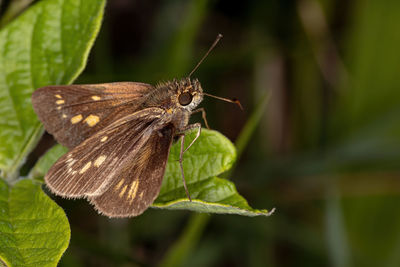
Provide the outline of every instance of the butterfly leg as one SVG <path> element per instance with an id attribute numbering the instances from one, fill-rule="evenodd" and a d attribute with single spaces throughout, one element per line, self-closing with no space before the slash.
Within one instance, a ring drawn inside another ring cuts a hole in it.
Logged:
<path id="1" fill-rule="evenodd" d="M 205 127 L 206 125 L 207 129 L 211 129 L 210 128 L 208 124 L 206 116 L 206 112 L 204 108 L 199 108 L 195 110 L 192 113 L 192 114 L 200 112 L 202 113 L 202 117 L 204 122 L 205 122 Z"/>
<path id="2" fill-rule="evenodd" d="M 181 131 L 184 132 L 185 132 L 189 130 L 197 128 L 197 133 L 195 137 L 189 145 L 183 152 L 184 153 L 192 146 L 199 137 L 201 133 L 201 124 L 199 123 L 195 123 L 193 124 L 187 125 L 185 129 Z"/>
<path id="3" fill-rule="evenodd" d="M 180 155 L 179 162 L 181 170 L 182 178 L 185 191 L 187 196 L 190 201 L 192 201 L 187 187 L 186 181 L 184 176 L 183 163 L 184 145 L 184 140 L 185 136 L 183 133 L 180 138 L 181 140 L 181 144 Z"/>
<path id="4" fill-rule="evenodd" d="M 193 144 L 198 138 L 200 136 L 201 132 L 201 125 L 200 123 L 196 123 L 187 126 L 183 129 L 179 135 L 180 135 L 181 143 L 180 153 L 179 162 L 180 165 L 183 182 L 186 194 L 189 200 L 191 201 L 191 198 L 187 187 L 186 182 L 184 175 L 183 164 L 183 155 Z M 184 149 L 184 144 L 185 132 L 195 128 L 199 129 L 198 130 L 196 136 L 186 149 Z"/>

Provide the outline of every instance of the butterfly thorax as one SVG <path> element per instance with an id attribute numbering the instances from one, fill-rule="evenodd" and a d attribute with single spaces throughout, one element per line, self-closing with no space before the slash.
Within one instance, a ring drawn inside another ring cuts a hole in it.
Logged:
<path id="1" fill-rule="evenodd" d="M 164 109 L 166 113 L 170 115 L 169 117 L 171 121 L 178 130 L 182 129 L 187 125 L 192 112 L 200 103 L 203 99 L 203 91 L 201 85 L 197 79 L 184 78 L 179 80 L 175 79 L 167 82 L 159 83 L 153 91 L 148 96 L 146 100 L 142 105 L 146 107 L 158 107 Z"/>

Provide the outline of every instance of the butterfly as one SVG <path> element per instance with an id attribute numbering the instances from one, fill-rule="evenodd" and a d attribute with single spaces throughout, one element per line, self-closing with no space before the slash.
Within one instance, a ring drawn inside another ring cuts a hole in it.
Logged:
<path id="1" fill-rule="evenodd" d="M 188 121 L 191 114 L 203 98 L 202 88 L 197 79 L 184 78 L 160 84 L 154 87 L 148 84 L 132 82 L 123 82 L 89 85 L 49 86 L 40 88 L 33 93 L 32 98 L 33 107 L 44 127 L 62 145 L 72 149 L 52 166 L 45 177 L 46 184 L 55 194 L 70 198 L 87 197 L 100 212 L 110 217 L 123 217 L 140 215 L 155 200 L 160 189 L 170 148 L 175 136 L 181 136 L 182 141 L 187 130 L 197 128 L 199 136 L 201 127 L 199 123 L 189 125 Z"/>
<path id="2" fill-rule="evenodd" d="M 170 148 L 175 138 L 179 137 L 181 142 L 180 163 L 184 187 L 188 198 L 190 197 L 184 177 L 182 161 L 184 152 L 194 143 L 201 133 L 201 123 L 189 124 L 189 117 L 195 112 L 202 112 L 207 127 L 204 108 L 196 109 L 205 95 L 211 95 L 204 93 L 199 80 L 189 78 L 223 35 L 219 35 L 216 40 L 187 78 L 177 79 L 154 86 L 148 84 L 135 82 L 122 82 L 98 84 L 55 86 L 48 86 L 37 89 L 32 95 L 32 105 L 44 127 L 62 145 L 71 150 L 61 157 L 49 170 L 45 177 L 46 184 L 55 194 L 68 198 L 87 198 L 101 214 L 111 217 L 130 217 L 140 215 L 153 203 L 160 191 Z M 184 138 L 186 131 L 197 128 L 197 136 L 184 151 Z M 238 103 L 237 101 L 216 97 L 231 102 Z"/>

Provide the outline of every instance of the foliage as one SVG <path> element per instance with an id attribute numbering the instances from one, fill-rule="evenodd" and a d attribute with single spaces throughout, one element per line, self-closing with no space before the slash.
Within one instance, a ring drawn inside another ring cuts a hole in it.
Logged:
<path id="1" fill-rule="evenodd" d="M 37 88 L 52 84 L 71 84 L 85 67 L 89 51 L 99 30 L 104 8 L 105 1 L 44 0 L 33 6 L 13 21 L 7 24 L 18 11 L 13 5 L 1 23 L 6 25 L 0 32 L 0 107 L 2 130 L 0 134 L 0 165 L 2 177 L 0 181 L 1 219 L 0 258 L 4 264 L 11 266 L 55 266 L 68 245 L 70 237 L 70 228 L 63 210 L 42 191 L 41 186 L 45 173 L 54 161 L 67 150 L 57 145 L 45 154 L 32 169 L 27 178 L 17 178 L 25 159 L 37 143 L 43 131 L 30 105 L 30 95 Z M 188 201 L 183 188 L 179 164 L 179 143 L 172 147 L 162 190 L 153 207 L 168 209 L 183 209 L 211 213 L 225 213 L 251 216 L 269 215 L 269 211 L 252 209 L 244 198 L 239 195 L 233 183 L 216 176 L 230 169 L 236 158 L 236 149 L 228 139 L 217 132 L 205 130 L 197 141 L 185 155 L 184 170 L 193 201 Z M 193 30 L 197 22 L 193 21 L 192 26 L 181 33 L 181 41 L 172 46 L 180 57 L 183 53 L 178 53 L 178 47 L 189 47 L 184 43 L 193 42 Z M 186 145 L 196 136 L 194 132 L 187 136 Z M 204 8 L 206 4 L 199 2 L 192 9 Z M 192 33 L 191 37 L 187 35 L 187 31 Z M 181 65 L 185 60 L 181 58 Z"/>
<path id="2" fill-rule="evenodd" d="M 60 261 L 59 266 L 128 266 L 132 265 L 203 266 L 399 266 L 400 220 L 398 216 L 400 143 L 399 114 L 399 45 L 400 3 L 396 1 L 335 1 L 331 0 L 259 1 L 194 0 L 186 1 L 108 1 L 105 20 L 85 70 L 78 78 L 77 83 L 93 83 L 130 80 L 151 83 L 187 75 L 219 32 L 225 36 L 194 74 L 200 80 L 205 91 L 214 95 L 239 98 L 245 110 L 241 112 L 236 107 L 207 98 L 203 102 L 210 126 L 236 141 L 237 153 L 226 151 L 230 162 L 210 172 L 207 166 L 201 179 L 218 183 L 220 177 L 231 177 L 238 191 L 256 207 L 277 207 L 274 217 L 253 217 L 244 216 L 193 214 L 185 210 L 150 209 L 134 220 L 109 220 L 97 215 L 86 201 L 68 201 L 57 199 L 65 209 L 72 231 L 71 244 Z M 0 160 L 3 177 L 11 181 L 17 178 L 19 168 L 42 132 L 27 100 L 34 89 L 29 83 L 29 74 L 18 69 L 30 70 L 26 51 L 8 49 L 17 44 L 28 49 L 33 23 L 20 34 L 9 32 L 36 7 L 32 7 L 8 25 L 7 11 L 2 12 L 0 39 Z M 60 61 L 50 62 L 58 68 L 40 69 L 37 87 L 45 83 L 70 82 L 79 74 L 78 68 L 62 79 L 58 77 Z M 46 169 L 64 151 L 58 145 L 41 160 L 28 176 L 33 184 L 42 179 Z M 156 205 L 170 203 L 167 179 Z M 57 35 L 52 34 L 38 44 L 51 44 L 47 51 L 53 51 L 61 42 L 52 42 Z M 42 67 L 53 57 L 35 53 Z M 169 164 L 170 173 L 180 173 L 174 167 L 176 156 L 172 152 Z M 86 22 L 83 8 L 74 23 Z M 191 159 L 186 159 L 183 164 L 189 173 L 193 166 Z M 83 33 L 75 36 L 94 38 L 95 33 Z M 10 181 L 8 192 L 12 192 L 14 183 Z M 50 73 L 51 80 L 40 80 Z M 86 57 L 81 55 L 73 58 L 79 61 Z M 5 44 L 5 36 L 14 37 Z M 44 5 L 48 0 L 41 0 L 37 5 Z M 25 166 L 33 165 L 29 157 Z M 200 121 L 200 116 L 194 115 L 193 120 Z M 185 197 L 181 187 L 178 195 Z M 270 100 L 265 106 L 267 92 Z M 199 191 L 188 188 L 195 195 Z M 181 183 L 180 174 L 175 181 Z M 53 3 L 70 3 L 62 0 Z"/>
<path id="3" fill-rule="evenodd" d="M 30 103 L 30 95 L 36 88 L 51 84 L 70 84 L 84 68 L 88 54 L 99 28 L 104 6 L 104 1 L 48 0 L 36 4 L 0 31 L 0 112 L 2 129 L 0 133 L 0 163 L 1 175 L 6 180 L 1 180 L 2 219 L 2 230 L 0 252 L 0 258 L 6 264 L 12 266 L 56 266 L 62 254 L 68 246 L 70 234 L 69 225 L 63 210 L 59 207 L 42 192 L 40 184 L 31 180 L 23 180 L 15 183 L 19 168 L 42 134 L 42 129 L 39 123 Z"/>
<path id="4" fill-rule="evenodd" d="M 41 183 L 28 179 L 24 179 L 9 187 L 4 181 L 0 180 L 0 237 L 0 254 L 1 260 L 9 266 L 56 266 L 62 254 L 66 249 L 69 243 L 70 235 L 70 228 L 64 211 L 41 190 Z"/>

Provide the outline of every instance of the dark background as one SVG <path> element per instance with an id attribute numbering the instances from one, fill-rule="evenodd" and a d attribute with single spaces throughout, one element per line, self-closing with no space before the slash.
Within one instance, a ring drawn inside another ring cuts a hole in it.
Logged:
<path id="1" fill-rule="evenodd" d="M 137 218 L 113 220 L 98 215 L 86 201 L 57 200 L 66 211 L 71 224 L 72 236 L 70 245 L 59 266 L 152 266 L 165 262 L 175 251 L 182 254 L 186 266 L 400 266 L 400 183 L 399 179 L 400 141 L 400 0 L 373 1 L 317 0 L 218 1 L 194 0 L 153 1 L 109 0 L 102 28 L 89 59 L 88 66 L 76 83 L 95 83 L 117 81 L 136 81 L 153 83 L 187 76 L 220 32 L 225 36 L 193 76 L 199 78 L 205 91 L 220 96 L 240 99 L 244 112 L 234 105 L 209 98 L 203 102 L 211 128 L 219 131 L 235 142 L 239 136 L 250 138 L 231 177 L 241 194 L 256 208 L 277 208 L 274 216 L 253 218 L 228 215 L 211 215 L 182 249 L 173 249 L 177 241 L 188 236 L 184 231 L 193 223 L 194 213 L 182 211 L 149 210 Z M 245 126 L 254 134 L 246 136 L 242 131 Z M 201 121 L 201 116 L 195 114 L 192 121 Z"/>

